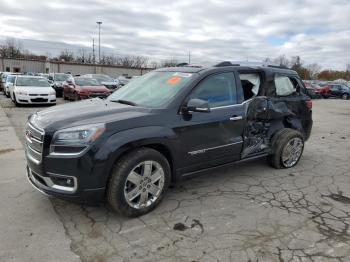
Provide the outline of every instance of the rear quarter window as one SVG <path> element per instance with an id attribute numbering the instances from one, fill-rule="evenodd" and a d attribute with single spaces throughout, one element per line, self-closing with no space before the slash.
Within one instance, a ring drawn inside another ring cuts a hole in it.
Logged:
<path id="1" fill-rule="evenodd" d="M 302 90 L 304 89 L 303 87 L 298 81 L 295 77 L 286 76 L 284 75 L 280 75 L 276 74 L 274 78 L 274 82 L 277 96 L 286 96 L 299 95 Z"/>

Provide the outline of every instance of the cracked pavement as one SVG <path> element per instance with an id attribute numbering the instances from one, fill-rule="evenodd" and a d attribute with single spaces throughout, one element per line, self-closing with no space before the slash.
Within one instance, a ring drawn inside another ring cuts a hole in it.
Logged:
<path id="1" fill-rule="evenodd" d="M 163 202 L 152 212 L 139 218 L 132 219 L 123 217 L 113 212 L 107 204 L 96 206 L 85 206 L 51 198 L 51 202 L 65 229 L 65 233 L 71 240 L 71 250 L 83 261 L 264 261 L 350 261 L 350 100 L 314 100 L 314 125 L 311 138 L 307 141 L 302 159 L 296 167 L 290 169 L 278 170 L 271 168 L 264 159 L 215 170 L 188 180 L 168 191 Z M 13 108 L 10 101 L 1 96 L 0 102 L 22 142 L 24 125 L 27 115 L 42 108 Z"/>

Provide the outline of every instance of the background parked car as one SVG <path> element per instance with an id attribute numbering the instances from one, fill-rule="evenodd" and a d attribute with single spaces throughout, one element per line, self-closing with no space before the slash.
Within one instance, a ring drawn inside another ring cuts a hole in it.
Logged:
<path id="1" fill-rule="evenodd" d="M 17 106 L 21 104 L 56 104 L 56 93 L 54 89 L 50 85 L 47 79 L 42 77 L 32 76 L 26 76 L 14 76 L 14 83 L 11 83 L 9 86 L 10 95 L 12 100 Z"/>
<path id="2" fill-rule="evenodd" d="M 336 97 L 346 99 L 350 98 L 350 88 L 344 84 L 331 84 L 329 85 L 328 86 L 329 90 L 328 91 L 325 95 L 325 97 Z"/>
<path id="3" fill-rule="evenodd" d="M 127 84 L 131 81 L 131 77 L 121 76 L 119 76 L 117 80 L 119 81 L 120 86 L 123 86 Z"/>
<path id="4" fill-rule="evenodd" d="M 111 93 L 109 89 L 102 85 L 95 79 L 90 78 L 76 77 L 77 78 L 68 79 L 64 85 L 63 94 L 63 98 L 66 99 L 64 100 L 69 99 L 77 101 L 78 100 L 92 98 L 97 97 L 104 98 L 108 97 Z"/>
<path id="5" fill-rule="evenodd" d="M 0 90 L 4 90 L 4 84 L 6 81 L 7 73 L 5 72 L 0 72 Z"/>
<path id="6" fill-rule="evenodd" d="M 72 76 L 72 75 L 64 73 L 53 73 L 49 75 L 49 79 L 51 83 L 53 88 L 55 89 L 57 97 L 62 97 L 63 93 L 63 86 L 66 80 L 73 77 Z"/>
<path id="7" fill-rule="evenodd" d="M 328 98 L 327 92 L 328 94 L 330 87 L 326 84 L 321 84 L 317 86 L 315 90 L 317 90 L 317 91 L 321 97 L 326 98 Z"/>
<path id="8" fill-rule="evenodd" d="M 115 79 L 114 79 L 107 75 L 103 74 L 86 74 L 81 77 L 88 78 L 96 79 L 100 85 L 103 85 L 109 89 L 113 91 L 117 89 L 118 89 L 119 85 L 120 84 L 116 82 Z"/>
<path id="9" fill-rule="evenodd" d="M 5 83 L 3 85 L 3 90 L 6 97 L 10 97 L 9 86 L 14 83 L 16 76 L 14 75 L 7 75 L 6 80 L 5 78 Z"/>

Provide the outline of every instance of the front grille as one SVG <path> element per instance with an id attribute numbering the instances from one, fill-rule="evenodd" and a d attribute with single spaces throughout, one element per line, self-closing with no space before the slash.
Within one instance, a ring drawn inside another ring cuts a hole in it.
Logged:
<path id="1" fill-rule="evenodd" d="M 44 135 L 44 131 L 40 129 L 35 127 L 31 124 L 28 121 L 25 132 L 26 142 L 26 149 L 28 157 L 34 162 L 38 164 L 41 162 L 42 158 L 43 145 Z"/>
<path id="2" fill-rule="evenodd" d="M 31 102 L 47 102 L 48 100 L 49 99 L 41 98 L 34 98 L 36 99 L 31 99 Z"/>
<path id="3" fill-rule="evenodd" d="M 29 94 L 29 96 L 48 96 L 48 94 Z"/>

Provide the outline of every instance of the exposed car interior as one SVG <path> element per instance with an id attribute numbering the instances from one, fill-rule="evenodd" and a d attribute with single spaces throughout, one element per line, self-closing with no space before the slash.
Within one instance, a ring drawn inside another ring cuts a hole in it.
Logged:
<path id="1" fill-rule="evenodd" d="M 243 91 L 244 99 L 245 101 L 248 100 L 257 95 L 259 90 L 261 81 L 260 76 L 259 74 L 253 73 L 240 73 L 240 78 Z"/>

